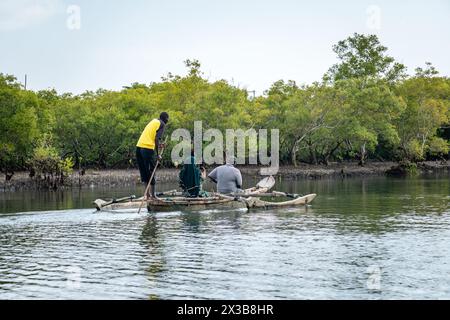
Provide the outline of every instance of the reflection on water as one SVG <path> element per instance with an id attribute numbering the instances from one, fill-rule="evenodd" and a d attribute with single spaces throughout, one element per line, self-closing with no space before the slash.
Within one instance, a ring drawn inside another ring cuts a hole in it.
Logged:
<path id="1" fill-rule="evenodd" d="M 277 182 L 276 189 L 296 193 L 316 192 L 318 196 L 310 207 L 248 212 L 244 210 L 185 212 L 180 211 L 139 215 L 133 211 L 117 214 L 93 212 L 91 201 L 98 197 L 140 194 L 140 189 L 122 189 L 110 190 L 90 189 L 56 193 L 0 193 L 0 263 L 0 299 L 34 298 L 65 299 L 165 299 L 169 298 L 256 299 L 332 299 L 450 298 L 450 181 L 447 176 L 425 179 L 391 179 L 383 178 Z M 164 189 L 173 189 L 174 185 L 164 185 Z"/>

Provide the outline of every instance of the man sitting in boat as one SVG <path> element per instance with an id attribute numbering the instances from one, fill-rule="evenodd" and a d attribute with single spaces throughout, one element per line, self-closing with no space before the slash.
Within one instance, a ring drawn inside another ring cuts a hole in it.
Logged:
<path id="1" fill-rule="evenodd" d="M 196 163 L 196 161 L 192 150 L 191 156 L 186 159 L 182 168 L 179 174 L 179 179 L 180 185 L 186 197 L 198 197 L 207 196 L 206 193 L 202 189 L 202 184 L 206 176 L 206 171 L 202 166 L 200 169 Z"/>
<path id="2" fill-rule="evenodd" d="M 242 191 L 242 176 L 240 170 L 234 166 L 235 162 L 235 157 L 227 157 L 226 164 L 218 167 L 213 170 L 208 176 L 213 182 L 217 184 L 217 192 L 224 194 L 238 193 Z"/>
<path id="3" fill-rule="evenodd" d="M 158 150 L 163 144 L 161 142 L 165 127 L 169 120 L 169 115 L 165 112 L 161 112 L 159 119 L 154 119 L 148 123 L 141 135 L 136 146 L 136 157 L 139 168 L 141 180 L 145 185 L 145 189 L 156 166 L 156 159 L 161 162 L 161 155 L 159 155 Z M 156 198 L 155 183 L 155 174 L 153 176 L 148 194 L 145 194 L 146 198 Z"/>

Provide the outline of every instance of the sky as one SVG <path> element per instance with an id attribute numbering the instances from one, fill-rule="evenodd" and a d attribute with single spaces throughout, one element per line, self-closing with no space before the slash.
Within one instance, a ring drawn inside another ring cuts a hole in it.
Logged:
<path id="1" fill-rule="evenodd" d="M 28 79 L 27 88 L 34 90 L 54 88 L 59 92 L 81 93 L 87 90 L 107 89 L 116 90 L 135 82 L 148 84 L 159 80 L 169 72 L 182 75 L 187 73 L 183 61 L 187 59 L 199 59 L 205 77 L 212 81 L 224 79 L 237 86 L 255 91 L 260 95 L 279 79 L 294 80 L 299 84 L 307 84 L 320 80 L 325 72 L 337 61 L 331 46 L 356 32 L 378 35 L 381 43 L 389 48 L 388 54 L 407 66 L 409 73 L 429 60 L 445 76 L 450 76 L 450 0 L 417 1 L 413 0 L 382 1 L 348 0 L 337 1 L 263 0 L 167 0 L 163 1 L 143 0 L 116 1 L 96 0 L 0 0 L 0 73 L 15 75 L 22 83 L 26 74 Z"/>

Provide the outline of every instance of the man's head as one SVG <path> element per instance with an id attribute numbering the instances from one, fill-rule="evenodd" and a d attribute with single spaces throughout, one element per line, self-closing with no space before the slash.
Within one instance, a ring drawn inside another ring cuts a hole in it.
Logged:
<path id="1" fill-rule="evenodd" d="M 161 120 L 166 124 L 167 124 L 169 120 L 169 116 L 167 112 L 163 112 L 160 114 L 160 118 L 159 116 L 160 120 Z"/>
<path id="2" fill-rule="evenodd" d="M 234 156 L 230 155 L 231 156 L 226 156 L 226 164 L 229 165 L 235 165 L 236 163 L 236 158 Z"/>

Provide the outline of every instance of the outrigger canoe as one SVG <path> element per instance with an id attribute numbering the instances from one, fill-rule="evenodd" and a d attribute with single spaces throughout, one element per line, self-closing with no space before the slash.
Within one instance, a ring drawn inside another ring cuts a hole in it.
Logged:
<path id="1" fill-rule="evenodd" d="M 192 198 L 180 196 L 182 194 L 176 190 L 163 193 L 164 197 L 147 200 L 147 208 L 149 212 L 181 210 L 201 210 L 211 208 L 219 209 L 222 208 L 265 208 L 308 204 L 315 198 L 315 194 L 305 196 L 291 195 L 287 195 L 295 199 L 283 202 L 270 202 L 261 200 L 258 196 L 278 196 L 287 194 L 280 192 L 269 193 L 275 183 L 275 179 L 271 176 L 263 179 L 253 188 L 246 189 L 241 193 L 233 195 L 224 195 L 215 193 L 208 197 L 204 197 Z M 139 208 L 142 198 L 138 199 L 131 197 L 127 197 L 121 199 L 109 201 L 98 199 L 93 201 L 98 211 L 112 211 Z"/>
<path id="2" fill-rule="evenodd" d="M 291 200 L 279 202 L 264 201 L 259 198 L 255 197 L 250 197 L 246 199 L 243 199 L 246 204 L 247 208 L 265 208 L 284 207 L 306 205 L 310 203 L 314 200 L 317 195 L 315 194 L 309 194 L 304 196 L 298 196 Z"/>

